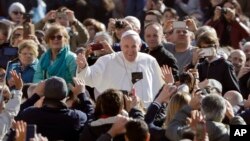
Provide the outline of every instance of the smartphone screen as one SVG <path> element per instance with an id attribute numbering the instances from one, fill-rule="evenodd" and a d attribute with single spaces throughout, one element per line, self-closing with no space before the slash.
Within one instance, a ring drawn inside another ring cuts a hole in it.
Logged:
<path id="1" fill-rule="evenodd" d="M 143 79 L 143 73 L 141 72 L 132 72 L 131 76 L 132 74 L 132 83 L 134 84 L 138 81 L 142 79 Z"/>
<path id="2" fill-rule="evenodd" d="M 210 48 L 201 48 L 201 50 L 200 55 L 204 57 L 213 56 L 214 56 L 215 51 L 213 47 L 208 47 Z"/>
<path id="3" fill-rule="evenodd" d="M 173 23 L 173 27 L 174 29 L 177 28 L 186 28 L 186 22 L 182 21 L 174 21 Z"/>
<path id="4" fill-rule="evenodd" d="M 28 141 L 32 138 L 34 138 L 36 133 L 37 128 L 36 125 L 32 124 L 28 124 L 27 127 L 26 140 L 27 141 Z"/>
<path id="5" fill-rule="evenodd" d="M 197 124 L 196 127 L 196 137 L 198 141 L 206 139 L 205 138 L 206 132 L 206 128 L 205 123 L 201 123 L 201 122 Z"/>

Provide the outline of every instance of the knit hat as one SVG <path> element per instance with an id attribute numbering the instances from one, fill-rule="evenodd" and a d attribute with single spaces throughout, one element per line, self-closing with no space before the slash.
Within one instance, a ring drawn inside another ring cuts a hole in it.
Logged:
<path id="1" fill-rule="evenodd" d="M 19 2 L 15 2 L 11 4 L 8 10 L 8 14 L 10 15 L 13 11 L 19 11 L 23 13 L 27 12 L 26 11 L 24 6 L 22 6 L 24 5 Z"/>
<path id="2" fill-rule="evenodd" d="M 45 81 L 45 88 L 44 93 L 45 99 L 56 100 L 60 101 L 61 100 L 62 100 L 67 96 L 68 92 L 67 84 L 66 83 L 64 79 L 56 76 L 54 76 L 50 78 Z"/>

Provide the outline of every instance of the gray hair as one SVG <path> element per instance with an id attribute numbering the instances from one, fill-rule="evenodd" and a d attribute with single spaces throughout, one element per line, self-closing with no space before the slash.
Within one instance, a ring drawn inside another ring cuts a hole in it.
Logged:
<path id="1" fill-rule="evenodd" d="M 202 102 L 201 103 L 201 110 L 204 115 L 206 119 L 207 120 L 221 122 L 223 119 L 225 115 L 226 111 L 226 105 L 225 100 L 222 96 L 215 94 L 210 94 L 203 98 Z M 214 106 L 211 106 L 212 105 Z"/>
<path id="2" fill-rule="evenodd" d="M 130 23 L 132 25 L 133 29 L 134 29 L 139 32 L 141 29 L 141 24 L 139 19 L 133 16 L 126 16 L 124 19 Z"/>
<path id="3" fill-rule="evenodd" d="M 111 35 L 106 32 L 102 31 L 101 32 L 97 32 L 95 35 L 94 39 L 97 37 L 102 36 L 105 40 L 106 41 L 110 44 L 108 45 L 113 45 L 113 40 L 111 36 L 109 36 Z"/>

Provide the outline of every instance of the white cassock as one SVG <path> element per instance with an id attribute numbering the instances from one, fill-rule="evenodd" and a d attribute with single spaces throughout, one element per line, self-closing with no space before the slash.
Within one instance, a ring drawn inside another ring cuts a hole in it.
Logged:
<path id="1" fill-rule="evenodd" d="M 114 89 L 131 91 L 133 85 L 131 79 L 132 79 L 131 72 L 143 72 L 143 79 L 135 83 L 134 87 L 136 91 L 136 95 L 144 102 L 144 107 L 148 107 L 150 103 L 151 103 L 161 87 L 163 86 L 164 82 L 161 76 L 162 75 L 161 70 L 155 58 L 147 54 L 138 52 L 136 60 L 133 62 L 128 62 L 124 57 L 122 52 L 117 52 L 119 53 L 114 53 L 110 54 L 100 57 L 94 65 L 85 67 L 84 69 L 79 72 L 77 71 L 76 75 L 78 79 L 83 79 L 88 86 L 95 87 L 97 91 L 101 93 L 110 88 L 114 88 Z"/>

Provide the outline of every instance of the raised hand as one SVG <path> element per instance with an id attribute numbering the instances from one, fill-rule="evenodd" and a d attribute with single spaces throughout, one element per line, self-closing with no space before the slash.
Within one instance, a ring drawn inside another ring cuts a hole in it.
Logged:
<path id="1" fill-rule="evenodd" d="M 173 94 L 177 91 L 177 87 L 175 85 L 171 85 L 165 84 L 162 90 L 159 95 L 156 99 L 155 101 L 159 103 L 161 103 L 168 102 Z"/>
<path id="2" fill-rule="evenodd" d="M 170 84 L 169 83 L 173 84 L 174 82 L 174 80 L 172 72 L 172 68 L 170 67 L 167 66 L 169 65 L 163 65 L 161 68 L 161 69 L 163 76 L 162 77 L 166 84 Z"/>
<path id="3" fill-rule="evenodd" d="M 17 90 L 22 90 L 23 86 L 23 81 L 20 74 L 16 74 L 18 73 L 14 70 L 11 70 L 10 72 L 11 76 L 13 79 L 15 87 Z"/>
<path id="4" fill-rule="evenodd" d="M 85 68 L 87 64 L 87 60 L 86 59 L 85 54 L 79 53 L 77 56 L 77 60 L 76 61 L 78 68 L 83 69 Z"/>
<path id="5" fill-rule="evenodd" d="M 83 80 L 75 78 L 73 78 L 74 86 L 71 84 L 69 84 L 69 88 L 70 88 L 74 95 L 75 96 L 77 97 L 78 95 L 85 92 L 85 82 Z"/>

